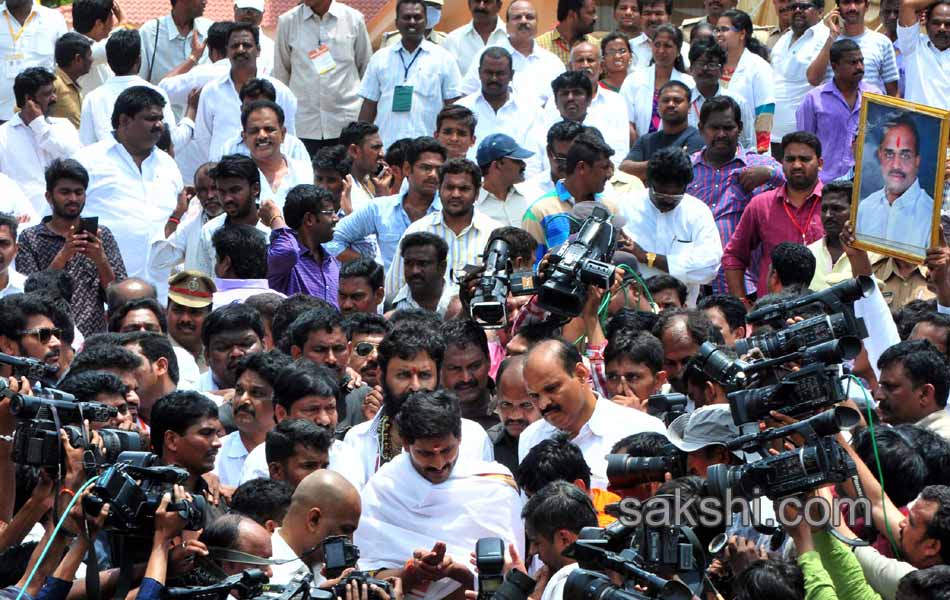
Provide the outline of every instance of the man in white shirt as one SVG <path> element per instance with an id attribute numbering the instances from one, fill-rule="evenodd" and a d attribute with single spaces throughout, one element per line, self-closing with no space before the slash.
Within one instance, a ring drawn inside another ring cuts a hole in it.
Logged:
<path id="1" fill-rule="evenodd" d="M 46 188 L 44 170 L 54 159 L 67 157 L 80 148 L 78 132 L 67 119 L 48 116 L 51 107 L 56 101 L 53 73 L 43 67 L 31 67 L 18 74 L 13 82 L 13 91 L 20 111 L 0 127 L 0 170 L 10 176 L 23 189 L 37 213 L 43 213 L 47 208 L 45 198 Z"/>
<path id="2" fill-rule="evenodd" d="M 143 42 L 142 62 L 139 75 L 151 83 L 156 84 L 164 78 L 166 74 L 187 60 L 193 64 L 207 61 L 206 56 L 194 54 L 194 50 L 206 41 L 208 29 L 213 22 L 203 16 L 206 0 L 177 0 L 172 4 L 170 13 L 146 22 L 139 29 Z"/>
<path id="3" fill-rule="evenodd" d="M 904 98 L 907 100 L 944 109 L 950 108 L 950 34 L 948 27 L 950 23 L 950 3 L 925 0 L 907 0 L 901 3 L 897 34 L 906 78 Z M 926 35 L 921 31 L 917 14 L 919 10 L 925 10 L 926 22 Z"/>
<path id="4" fill-rule="evenodd" d="M 13 266 L 18 249 L 17 242 L 17 233 L 18 225 L 15 218 L 7 214 L 0 214 L 0 298 L 8 295 L 22 293 L 26 278 L 14 270 Z"/>
<path id="5" fill-rule="evenodd" d="M 34 224 L 39 220 L 38 213 L 17 183 L 6 174 L 0 173 L 0 213 L 5 213 L 12 216 L 21 224 Z"/>
<path id="6" fill-rule="evenodd" d="M 524 430 L 519 438 L 518 454 L 520 462 L 537 443 L 563 432 L 580 448 L 591 470 L 591 488 L 607 489 L 606 458 L 614 443 L 629 435 L 649 431 L 665 434 L 666 429 L 662 421 L 643 412 L 618 405 L 596 393 L 590 386 L 590 370 L 584 363 L 580 354 L 574 346 L 562 340 L 546 340 L 535 345 L 528 353 L 524 370 L 525 384 L 530 396 L 543 417 Z"/>
<path id="7" fill-rule="evenodd" d="M 402 37 L 399 44 L 383 48 L 373 55 L 363 79 L 359 94 L 364 99 L 357 120 L 377 123 L 385 147 L 399 139 L 429 135 L 436 130 L 436 117 L 443 106 L 454 102 L 461 94 L 458 89 L 461 77 L 455 58 L 446 50 L 424 39 L 426 24 L 426 6 L 422 0 L 415 2 L 402 2 L 397 5 L 396 23 Z"/>
<path id="8" fill-rule="evenodd" d="M 535 154 L 521 147 L 509 136 L 503 133 L 497 133 L 483 138 L 477 153 L 477 160 L 483 175 L 482 187 L 475 205 L 476 210 L 503 225 L 520 228 L 521 222 L 529 202 L 514 185 L 525 181 L 525 161 Z"/>
<path id="9" fill-rule="evenodd" d="M 695 303 L 701 285 L 706 284 L 716 276 L 722 255 L 722 245 L 712 212 L 701 200 L 685 193 L 686 187 L 693 178 L 691 160 L 680 147 L 668 147 L 660 150 L 653 155 L 647 165 L 648 190 L 618 203 L 620 215 L 627 218 L 623 230 L 630 238 L 632 246 L 624 248 L 638 259 L 641 276 L 645 279 L 654 275 L 669 274 L 687 285 L 689 306 Z"/>
<path id="10" fill-rule="evenodd" d="M 481 55 L 488 47 L 500 47 L 508 51 L 512 57 L 514 75 L 511 83 L 514 93 L 521 97 L 530 98 L 535 107 L 543 106 L 552 95 L 550 82 L 565 70 L 564 63 L 554 54 L 535 43 L 534 39 L 537 35 L 537 11 L 530 0 L 516 0 L 509 5 L 506 16 L 508 36 L 490 44 L 472 59 L 467 72 L 463 72 L 463 79 L 460 90 L 464 94 L 472 94 L 480 89 L 479 67 Z"/>
<path id="11" fill-rule="evenodd" d="M 398 246 L 406 282 L 400 286 L 387 302 L 386 309 L 391 312 L 406 309 L 423 309 L 444 317 L 449 305 L 458 292 L 457 284 L 451 281 L 445 281 L 450 272 L 447 267 L 448 245 L 446 241 L 437 235 L 426 231 L 419 231 L 403 236 Z M 394 258 L 393 266 L 397 265 Z"/>
<path id="12" fill-rule="evenodd" d="M 16 105 L 14 91 L 10 84 L 19 73 L 30 67 L 42 66 L 51 71 L 54 67 L 54 53 L 56 40 L 68 30 L 63 16 L 60 12 L 29 0 L 7 0 L 0 11 L 7 27 L 0 27 L 0 79 L 6 83 L 0 87 L 0 122 L 9 120 L 14 117 Z M 8 173 L 12 171 L 2 169 Z"/>
<path id="13" fill-rule="evenodd" d="M 472 21 L 450 32 L 441 46 L 454 55 L 461 73 L 467 73 L 475 56 L 481 51 L 506 39 L 507 35 L 505 24 L 498 15 L 502 5 L 502 0 L 467 0 L 468 7 L 472 17 Z"/>
<path id="14" fill-rule="evenodd" d="M 259 40 L 260 52 L 257 62 L 259 72 L 263 75 L 270 75 L 274 67 L 275 51 L 275 42 L 264 34 L 261 28 L 265 6 L 264 0 L 234 0 L 234 22 L 246 23 L 257 27 L 260 32 Z"/>
<path id="15" fill-rule="evenodd" d="M 175 208 L 178 194 L 183 188 L 182 178 L 173 159 L 155 146 L 162 132 L 162 123 L 165 101 L 161 94 L 149 87 L 135 86 L 120 92 L 115 104 L 115 132 L 113 137 L 84 148 L 74 156 L 88 171 L 90 179 L 86 194 L 86 213 L 98 216 L 100 225 L 110 229 L 122 253 L 129 277 L 148 279 L 146 250 L 149 242 Z M 151 281 L 159 290 L 159 298 L 163 297 L 168 281 Z"/>
<path id="16" fill-rule="evenodd" d="M 930 245 L 931 223 L 933 212 L 933 198 L 920 186 L 918 175 L 920 167 L 919 136 L 915 122 L 911 118 L 900 117 L 883 125 L 884 134 L 875 156 L 881 166 L 881 174 L 885 184 L 883 188 L 860 200 L 857 211 L 857 226 L 854 231 L 859 239 L 865 239 L 899 248 L 909 253 L 923 256 Z"/>
<path id="17" fill-rule="evenodd" d="M 75 31 L 84 35 L 92 40 L 92 55 L 93 63 L 92 68 L 87 74 L 80 77 L 77 82 L 86 95 L 114 75 L 107 62 L 106 49 L 106 42 L 112 31 L 125 26 L 125 19 L 124 14 L 119 4 L 111 0 L 77 0 L 72 3 L 72 26 Z"/>
<path id="18" fill-rule="evenodd" d="M 227 37 L 227 54 L 231 67 L 229 73 L 205 85 L 199 101 L 195 127 L 195 143 L 205 152 L 204 160 L 217 155 L 235 136 L 241 134 L 241 102 L 239 93 L 245 83 L 258 77 L 257 58 L 260 51 L 259 40 L 259 30 L 254 26 L 243 23 L 232 26 Z M 287 130 L 293 133 L 297 102 L 296 98 L 289 88 L 278 80 L 267 76 L 260 76 L 272 84 L 276 90 L 277 104 L 283 108 Z"/>
<path id="19" fill-rule="evenodd" d="M 296 126 L 312 155 L 321 146 L 337 144 L 344 125 L 356 119 L 360 109 L 360 81 L 366 72 L 372 53 L 372 46 L 363 15 L 355 9 L 337 0 L 306 0 L 282 15 L 278 20 L 277 43 L 274 68 L 274 76 L 289 86 L 301 101 Z M 287 116 L 292 128 L 294 124 L 292 116 Z"/>

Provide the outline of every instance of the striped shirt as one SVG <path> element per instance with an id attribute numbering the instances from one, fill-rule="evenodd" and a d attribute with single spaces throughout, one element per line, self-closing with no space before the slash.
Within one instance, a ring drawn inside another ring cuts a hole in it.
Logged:
<path id="1" fill-rule="evenodd" d="M 728 243 L 737 227 L 743 212 L 753 197 L 763 192 L 783 185 L 785 181 L 782 169 L 778 162 L 766 155 L 760 155 L 753 151 L 744 151 L 740 146 L 734 159 L 719 168 L 709 165 L 704 158 L 704 150 L 694 153 L 692 159 L 694 174 L 693 180 L 687 188 L 687 192 L 703 201 L 712 210 L 723 246 Z M 773 175 L 766 183 L 747 192 L 740 182 L 739 176 L 744 168 L 762 166 L 773 168 Z M 724 272 L 721 267 L 712 285 L 717 293 L 728 293 Z"/>
<path id="2" fill-rule="evenodd" d="M 433 212 L 412 223 L 405 231 L 402 237 L 417 232 L 427 232 L 442 238 L 448 245 L 448 253 L 444 278 L 447 286 L 454 285 L 452 277 L 453 272 L 458 273 L 468 264 L 477 264 L 491 233 L 496 229 L 505 225 L 490 218 L 476 208 L 470 225 L 457 234 L 445 224 L 442 211 Z M 403 262 L 399 245 L 397 245 L 387 273 L 386 284 L 386 298 L 393 302 L 405 282 Z"/>
<path id="3" fill-rule="evenodd" d="M 554 54 L 567 66 L 570 60 L 570 52 L 572 47 L 577 44 L 583 42 L 589 42 L 599 47 L 600 42 L 598 38 L 590 34 L 585 35 L 575 40 L 573 44 L 568 44 L 556 27 L 535 38 L 535 43 L 542 48 Z"/>
<path id="4" fill-rule="evenodd" d="M 536 260 L 539 262 L 551 248 L 555 248 L 567 241 L 571 233 L 571 221 L 569 214 L 573 208 L 575 201 L 564 184 L 564 180 L 559 180 L 556 184 L 554 189 L 542 196 L 529 206 L 522 221 L 522 228 L 534 237 L 538 244 Z M 616 214 L 616 208 L 612 201 L 603 198 L 601 194 L 595 194 L 595 200 L 604 204 L 612 214 Z"/>

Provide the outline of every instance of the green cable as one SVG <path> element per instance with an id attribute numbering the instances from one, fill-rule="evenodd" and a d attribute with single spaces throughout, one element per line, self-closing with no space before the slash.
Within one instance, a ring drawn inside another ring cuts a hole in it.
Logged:
<path id="1" fill-rule="evenodd" d="M 43 560 L 56 537 L 62 525 L 68 516 L 72 508 L 85 490 L 98 480 L 98 476 L 87 481 L 72 497 L 67 505 L 52 534 L 46 544 L 39 558 L 34 565 L 26 581 L 16 597 L 16 600 L 20 600 L 29 586 Z"/>
<path id="2" fill-rule="evenodd" d="M 852 374 L 848 374 L 849 379 L 853 380 L 857 383 L 863 394 L 868 416 L 868 427 L 872 443 L 872 447 L 882 493 L 882 510 L 884 517 L 885 527 L 889 542 L 894 552 L 897 559 L 901 560 L 900 550 L 894 539 L 894 536 L 889 523 L 886 506 L 884 502 L 884 498 L 887 494 L 884 490 L 884 477 L 877 446 L 870 399 L 866 389 L 857 377 Z"/>

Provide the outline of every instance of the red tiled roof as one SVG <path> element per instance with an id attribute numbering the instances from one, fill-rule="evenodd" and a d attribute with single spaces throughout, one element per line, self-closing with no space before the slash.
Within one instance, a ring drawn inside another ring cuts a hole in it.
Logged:
<path id="1" fill-rule="evenodd" d="M 139 26 L 148 20 L 167 13 L 170 9 L 170 4 L 164 0 L 121 0 L 121 6 L 126 16 L 127 24 L 135 26 Z M 275 30 L 279 16 L 299 4 L 299 0 L 265 0 L 265 12 L 262 28 L 269 31 Z M 214 21 L 230 20 L 233 16 L 233 0 L 207 0 L 204 16 Z M 377 15 L 388 0 L 346 0 L 343 2 L 362 12 L 367 22 Z M 72 23 L 72 10 L 70 5 L 59 7 L 70 27 Z"/>

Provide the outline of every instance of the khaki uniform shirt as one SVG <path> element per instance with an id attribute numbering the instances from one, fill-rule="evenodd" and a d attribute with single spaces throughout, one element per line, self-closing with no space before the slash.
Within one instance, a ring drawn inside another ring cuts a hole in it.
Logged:
<path id="1" fill-rule="evenodd" d="M 68 119 L 78 131 L 80 123 L 80 118 L 82 106 L 82 92 L 80 86 L 75 82 L 61 69 L 58 66 L 55 70 L 54 89 L 56 94 L 57 100 L 50 110 L 50 116 Z"/>
<path id="2" fill-rule="evenodd" d="M 888 305 L 892 310 L 899 309 L 911 301 L 919 299 L 928 300 L 935 297 L 935 293 L 928 288 L 925 266 L 919 265 L 905 278 L 900 275 L 894 257 L 871 254 L 872 270 L 875 277 L 883 283 L 882 291 Z"/>

